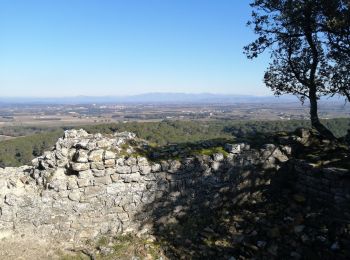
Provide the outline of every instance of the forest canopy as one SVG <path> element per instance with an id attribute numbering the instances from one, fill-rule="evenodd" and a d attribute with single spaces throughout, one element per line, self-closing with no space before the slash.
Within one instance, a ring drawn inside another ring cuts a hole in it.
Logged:
<path id="1" fill-rule="evenodd" d="M 310 127 L 310 122 L 306 120 L 291 120 L 289 121 L 197 121 L 177 121 L 117 123 L 109 124 L 83 126 L 79 127 L 84 129 L 91 133 L 98 133 L 109 134 L 120 131 L 130 131 L 136 133 L 138 137 L 145 139 L 154 144 L 161 146 L 174 143 L 188 143 L 223 138 L 232 140 L 249 136 L 255 136 L 263 139 L 262 134 L 273 133 L 283 131 L 291 132 L 300 127 Z M 43 151 L 51 149 L 59 137 L 63 136 L 63 131 L 70 127 L 53 128 L 35 127 L 9 127 L 0 129 L 0 134 L 4 134 L 12 136 L 21 136 L 13 139 L 0 142 L 0 167 L 27 165 L 34 158 L 41 155 Z M 345 136 L 349 127 L 350 119 L 336 119 L 324 120 L 323 123 L 338 137 Z"/>

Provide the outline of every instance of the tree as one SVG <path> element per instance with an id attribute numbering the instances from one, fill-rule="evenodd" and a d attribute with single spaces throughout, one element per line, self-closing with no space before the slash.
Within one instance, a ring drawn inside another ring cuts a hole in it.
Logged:
<path id="1" fill-rule="evenodd" d="M 272 60 L 265 74 L 264 79 L 265 84 L 274 91 L 275 95 L 290 94 L 296 95 L 303 102 L 309 99 L 310 107 L 310 117 L 312 126 L 327 138 L 334 139 L 334 135 L 320 122 L 318 115 L 318 100 L 321 95 L 325 95 L 329 89 L 329 73 L 328 46 L 324 43 L 326 38 L 323 27 L 320 23 L 321 15 L 318 0 L 255 0 L 250 4 L 253 9 L 252 20 L 247 24 L 253 27 L 254 31 L 258 36 L 256 40 L 245 47 L 245 52 L 248 58 L 252 59 L 257 57 L 265 51 L 269 52 Z"/>
<path id="2" fill-rule="evenodd" d="M 345 96 L 350 103 L 350 29 L 350 4 L 349 0 L 323 0 L 321 7 L 323 18 L 323 22 L 324 30 L 327 36 L 329 51 L 328 57 L 333 61 L 329 69 L 331 72 L 331 82 L 329 92 L 331 95 L 338 94 Z"/>

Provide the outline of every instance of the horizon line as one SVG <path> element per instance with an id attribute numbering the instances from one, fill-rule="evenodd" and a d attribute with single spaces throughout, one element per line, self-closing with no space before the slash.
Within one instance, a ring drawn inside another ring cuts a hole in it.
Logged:
<path id="1" fill-rule="evenodd" d="M 287 94 L 285 95 L 278 96 L 271 94 L 272 95 L 265 94 L 267 95 L 248 94 L 226 93 L 204 92 L 197 92 L 199 93 L 193 92 L 141 92 L 143 93 L 124 95 L 120 95 L 114 94 L 110 95 L 106 94 L 104 95 L 83 95 L 85 94 L 74 95 L 68 96 L 70 95 L 54 96 L 22 96 L 18 95 L 14 96 L 1 96 L 0 94 L 0 98 L 54 98 L 86 98 L 84 97 L 91 98 L 106 98 L 111 97 L 109 98 L 118 97 L 130 97 L 146 95 L 168 94 L 171 95 L 177 94 L 186 95 L 204 95 L 225 96 L 230 96 L 251 97 L 274 97 L 278 98 L 284 96 L 292 96 Z"/>

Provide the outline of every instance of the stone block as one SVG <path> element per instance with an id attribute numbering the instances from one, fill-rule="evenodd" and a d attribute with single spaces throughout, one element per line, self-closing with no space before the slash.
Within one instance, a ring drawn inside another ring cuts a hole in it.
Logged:
<path id="1" fill-rule="evenodd" d="M 220 169 L 221 163 L 218 161 L 214 161 L 213 163 L 212 161 L 211 167 L 214 171 L 218 171 Z"/>
<path id="2" fill-rule="evenodd" d="M 108 185 L 106 190 L 107 192 L 107 194 L 113 195 L 117 194 L 121 192 L 124 192 L 126 189 L 127 188 L 125 184 L 120 182 L 116 182 L 118 183 L 115 183 Z"/>
<path id="3" fill-rule="evenodd" d="M 104 192 L 105 194 L 105 188 L 103 188 L 99 186 L 93 186 L 89 187 L 86 187 L 84 191 L 84 197 L 87 198 L 92 198 L 103 194 Z"/>
<path id="4" fill-rule="evenodd" d="M 127 213 L 118 213 L 117 215 L 119 220 L 123 222 L 125 222 L 129 221 L 129 217 Z"/>
<path id="5" fill-rule="evenodd" d="M 88 161 L 88 154 L 86 150 L 78 150 L 73 157 L 73 159 L 75 162 L 82 163 L 87 163 Z"/>
<path id="6" fill-rule="evenodd" d="M 112 183 L 111 177 L 109 176 L 105 176 L 101 177 L 95 177 L 94 182 L 94 184 L 98 186 L 99 185 L 107 185 Z"/>
<path id="7" fill-rule="evenodd" d="M 241 145 L 239 144 L 226 144 L 225 146 L 225 150 L 230 153 L 237 154 L 241 152 Z"/>
<path id="8" fill-rule="evenodd" d="M 139 171 L 139 166 L 137 165 L 133 165 L 129 167 L 131 167 L 131 172 L 134 173 Z"/>
<path id="9" fill-rule="evenodd" d="M 106 168 L 110 168 L 115 167 L 116 164 L 115 159 L 107 159 L 109 160 L 105 160 L 104 163 L 104 164 Z"/>
<path id="10" fill-rule="evenodd" d="M 91 162 L 91 169 L 104 170 L 105 168 L 105 166 L 103 162 L 101 161 L 99 162 Z"/>
<path id="11" fill-rule="evenodd" d="M 84 171 L 80 171 L 78 175 L 78 178 L 81 179 L 89 179 L 93 178 L 93 172 L 90 170 L 86 170 Z"/>
<path id="12" fill-rule="evenodd" d="M 116 158 L 116 154 L 114 152 L 110 151 L 105 151 L 104 155 L 104 159 L 106 160 L 115 159 Z"/>
<path id="13" fill-rule="evenodd" d="M 151 171 L 153 172 L 157 172 L 161 171 L 162 168 L 160 164 L 156 163 L 154 164 L 152 164 L 151 167 Z"/>
<path id="14" fill-rule="evenodd" d="M 78 179 L 77 182 L 77 184 L 79 188 L 91 186 L 93 185 L 93 181 L 90 179 Z"/>
<path id="15" fill-rule="evenodd" d="M 182 166 L 180 161 L 176 160 L 173 160 L 169 162 L 169 167 L 168 172 L 174 173 L 178 171 L 179 171 L 179 170 L 181 167 Z M 163 166 L 162 167 L 163 169 Z"/>
<path id="16" fill-rule="evenodd" d="M 94 150 L 89 153 L 89 157 L 88 158 L 90 162 L 102 162 L 103 160 L 104 150 L 100 149 L 98 150 Z"/>
<path id="17" fill-rule="evenodd" d="M 214 161 L 219 162 L 224 160 L 224 155 L 221 153 L 214 153 L 213 156 L 212 155 Z"/>
<path id="18" fill-rule="evenodd" d="M 81 196 L 81 194 L 79 190 L 75 190 L 73 191 L 68 194 L 68 198 L 73 201 L 79 201 Z"/>
<path id="19" fill-rule="evenodd" d="M 138 167 L 140 168 L 140 172 L 142 175 L 146 175 L 150 173 L 151 173 L 152 169 L 151 166 L 147 165 L 142 166 Z"/>
<path id="20" fill-rule="evenodd" d="M 97 146 L 97 147 L 102 148 L 107 148 L 111 146 L 111 143 L 108 139 L 104 138 L 103 139 L 96 142 Z"/>
<path id="21" fill-rule="evenodd" d="M 122 174 L 130 174 L 131 172 L 131 167 L 127 166 L 117 166 L 116 168 L 116 172 Z"/>
<path id="22" fill-rule="evenodd" d="M 119 174 L 113 174 L 111 175 L 110 176 L 110 177 L 113 183 L 114 182 L 118 182 L 116 181 L 120 180 Z"/>
<path id="23" fill-rule="evenodd" d="M 89 168 L 90 170 L 90 164 L 88 163 L 71 163 L 71 168 L 75 171 L 79 172 L 88 170 Z"/>
<path id="24" fill-rule="evenodd" d="M 149 165 L 147 158 L 143 157 L 138 157 L 137 160 L 138 165 L 142 166 L 146 166 Z"/>
<path id="25" fill-rule="evenodd" d="M 137 164 L 137 159 L 133 157 L 129 157 L 124 163 L 129 166 L 132 166 Z"/>
<path id="26" fill-rule="evenodd" d="M 119 166 L 124 166 L 124 162 L 125 162 L 124 158 L 120 158 L 116 159 L 116 165 Z"/>
<path id="27" fill-rule="evenodd" d="M 101 170 L 93 169 L 92 172 L 94 177 L 101 177 L 106 175 L 106 171 L 105 170 Z"/>

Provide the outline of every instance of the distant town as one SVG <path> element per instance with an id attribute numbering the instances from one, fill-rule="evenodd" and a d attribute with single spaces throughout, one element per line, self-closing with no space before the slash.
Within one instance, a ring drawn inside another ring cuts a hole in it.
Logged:
<path id="1" fill-rule="evenodd" d="M 115 122 L 142 121 L 181 120 L 292 120 L 309 119 L 308 106 L 295 102 L 282 102 L 278 103 L 251 103 L 223 104 L 218 103 L 174 104 L 151 103 L 139 104 L 113 104 L 109 103 L 89 104 L 79 104 L 75 105 L 65 104 L 4 104 L 0 105 L 0 127 L 5 126 L 35 125 L 48 126 L 55 126 L 110 123 Z M 343 117 L 349 117 L 350 113 L 350 106 L 340 103 L 335 104 L 322 103 L 319 112 L 321 119 L 327 119 Z"/>

